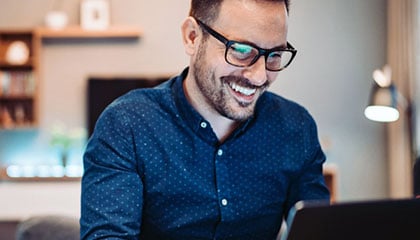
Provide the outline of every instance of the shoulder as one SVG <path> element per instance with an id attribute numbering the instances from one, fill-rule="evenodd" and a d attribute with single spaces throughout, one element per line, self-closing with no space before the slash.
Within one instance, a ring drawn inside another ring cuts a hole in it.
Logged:
<path id="1" fill-rule="evenodd" d="M 174 108 L 173 96 L 171 86 L 173 80 L 171 79 L 155 87 L 151 88 L 141 88 L 132 90 L 117 98 L 113 101 L 103 110 L 98 119 L 97 124 L 105 128 L 121 126 L 126 127 L 140 122 L 144 123 L 149 119 L 155 119 L 164 114 L 172 112 Z"/>
<path id="2" fill-rule="evenodd" d="M 172 81 L 174 80 L 170 79 L 153 88 L 140 88 L 132 90 L 117 98 L 111 103 L 107 106 L 104 112 L 116 112 L 135 113 L 139 113 L 150 110 L 154 108 L 161 107 L 172 103 L 173 99 L 171 87 Z"/>

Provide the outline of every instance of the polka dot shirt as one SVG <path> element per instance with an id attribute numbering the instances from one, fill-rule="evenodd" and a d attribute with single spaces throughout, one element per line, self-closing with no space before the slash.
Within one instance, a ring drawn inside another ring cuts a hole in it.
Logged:
<path id="1" fill-rule="evenodd" d="M 82 179 L 81 223 L 81 239 L 254 239 L 275 239 L 283 218 L 297 201 L 308 199 L 329 199 L 329 193 L 323 179 L 322 168 L 325 157 L 319 144 L 315 122 L 307 111 L 299 105 L 267 91 L 259 100 L 255 115 L 239 127 L 223 143 L 219 142 L 209 123 L 198 114 L 188 102 L 183 91 L 182 82 L 187 73 L 188 67 L 183 73 L 155 88 L 134 90 L 116 100 L 106 108 L 98 120 L 94 132 L 89 141 L 84 156 L 84 175 Z"/>

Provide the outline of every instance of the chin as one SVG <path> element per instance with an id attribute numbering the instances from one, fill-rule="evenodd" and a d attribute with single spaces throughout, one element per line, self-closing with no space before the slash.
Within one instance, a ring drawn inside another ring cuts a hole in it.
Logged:
<path id="1" fill-rule="evenodd" d="M 231 107 L 230 111 L 227 111 L 225 115 L 228 118 L 235 121 L 244 121 L 254 115 L 254 104 L 251 105 L 246 107 L 245 108 L 241 106 L 237 107 L 240 109 L 232 109 Z"/>

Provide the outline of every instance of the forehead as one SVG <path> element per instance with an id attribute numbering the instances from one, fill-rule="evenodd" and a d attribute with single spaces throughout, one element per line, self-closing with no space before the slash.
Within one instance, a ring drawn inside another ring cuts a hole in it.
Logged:
<path id="1" fill-rule="evenodd" d="M 228 38 L 232 40 L 253 42 L 261 47 L 269 48 L 285 44 L 287 40 L 287 30 L 288 20 L 286 8 L 283 2 L 274 1 L 252 0 L 226 0 L 222 3 L 218 17 L 212 25 L 216 29 L 221 31 Z"/>

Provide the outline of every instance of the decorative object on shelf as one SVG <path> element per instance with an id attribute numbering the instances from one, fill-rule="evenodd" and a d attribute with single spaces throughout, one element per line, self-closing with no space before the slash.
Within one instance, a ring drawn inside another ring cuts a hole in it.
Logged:
<path id="1" fill-rule="evenodd" d="M 34 76 L 33 72 L 29 71 L 20 71 L 16 70 L 12 71 L 0 71 L 0 96 L 32 96 L 35 92 L 36 85 Z"/>
<path id="2" fill-rule="evenodd" d="M 19 104 L 20 105 L 16 105 L 14 111 L 15 121 L 18 126 L 22 126 L 26 125 L 26 114 L 23 106 Z"/>
<path id="3" fill-rule="evenodd" d="M 67 26 L 68 22 L 68 17 L 66 13 L 62 11 L 51 11 L 47 13 L 45 17 L 45 25 L 48 27 L 52 29 L 58 29 L 56 30 L 62 29 Z"/>
<path id="4" fill-rule="evenodd" d="M 68 17 L 66 13 L 62 10 L 62 0 L 53 0 L 50 9 L 51 9 L 46 15 L 44 21 L 45 21 L 45 25 L 49 28 L 58 30 L 63 28 L 67 26 L 68 22 Z"/>
<path id="5" fill-rule="evenodd" d="M 108 28 L 110 24 L 110 6 L 108 0 L 82 0 L 81 5 L 80 11 L 81 11 L 80 15 L 81 19 L 81 28 L 89 30 L 103 30 Z"/>
<path id="6" fill-rule="evenodd" d="M 69 129 L 62 123 L 54 123 L 51 132 L 50 145 L 57 148 L 60 155 L 60 162 L 63 167 L 67 167 L 69 155 L 72 147 L 76 147 L 77 145 L 81 145 L 86 137 L 86 130 L 83 128 L 75 128 Z"/>
<path id="7" fill-rule="evenodd" d="M 14 125 L 13 119 L 12 118 L 8 109 L 3 107 L 0 112 L 0 127 L 5 129 L 9 129 L 13 127 Z"/>
<path id="8" fill-rule="evenodd" d="M 17 40 L 13 42 L 7 47 L 5 58 L 7 62 L 8 63 L 14 65 L 22 65 L 24 64 L 29 60 L 29 56 L 30 52 L 28 47 L 24 41 Z"/>

